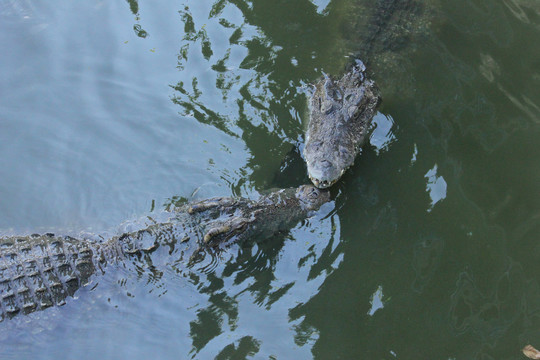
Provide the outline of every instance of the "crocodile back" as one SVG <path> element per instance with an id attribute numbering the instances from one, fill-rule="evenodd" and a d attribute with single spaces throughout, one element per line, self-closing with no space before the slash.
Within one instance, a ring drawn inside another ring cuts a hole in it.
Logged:
<path id="1" fill-rule="evenodd" d="M 110 247 L 110 243 L 99 244 L 66 236 L 60 237 L 50 234 L 0 239 L 0 302 L 1 312 L 0 321 L 14 316 L 20 313 L 26 314 L 52 306 L 64 304 L 67 297 L 73 295 L 77 289 L 88 284 L 92 274 L 105 265 L 107 252 L 103 250 Z"/>

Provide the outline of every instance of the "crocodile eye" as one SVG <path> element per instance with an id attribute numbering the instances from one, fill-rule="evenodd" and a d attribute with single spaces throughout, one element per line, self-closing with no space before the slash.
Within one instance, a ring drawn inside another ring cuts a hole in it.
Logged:
<path id="1" fill-rule="evenodd" d="M 315 200 L 317 199 L 319 195 L 319 191 L 316 188 L 312 187 L 311 189 L 310 187 L 309 193 L 308 195 L 311 200 Z"/>
<path id="2" fill-rule="evenodd" d="M 326 106 L 325 107 L 324 113 L 327 114 L 328 114 L 333 110 L 334 106 L 334 105 L 330 103 L 331 104 L 329 104 Z"/>
<path id="3" fill-rule="evenodd" d="M 356 106 L 350 106 L 348 110 L 349 116 L 354 119 L 358 118 L 360 116 L 361 112 L 360 107 Z"/>

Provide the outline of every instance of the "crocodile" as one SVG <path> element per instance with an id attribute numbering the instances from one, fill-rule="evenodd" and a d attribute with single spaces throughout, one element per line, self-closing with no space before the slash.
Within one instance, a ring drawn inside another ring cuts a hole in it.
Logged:
<path id="1" fill-rule="evenodd" d="M 314 90 L 309 103 L 310 107 L 310 118 L 306 134 L 306 141 L 304 149 L 304 155 L 307 166 L 309 178 L 317 188 L 326 188 L 335 184 L 348 168 L 353 165 L 355 159 L 367 137 L 369 128 L 381 99 L 378 89 L 373 81 L 367 78 L 365 65 L 360 60 L 356 60 L 351 70 L 344 74 L 338 81 L 325 74 L 323 79 L 314 85 Z"/>
<path id="2" fill-rule="evenodd" d="M 77 290 L 92 283 L 93 277 L 112 267 L 128 260 L 132 262 L 143 261 L 152 263 L 152 258 L 164 253 L 155 250 L 165 246 L 168 255 L 176 261 L 185 261 L 187 266 L 195 261 L 201 253 L 222 251 L 232 245 L 249 239 L 264 240 L 281 231 L 286 231 L 311 214 L 331 198 L 328 191 L 318 189 L 311 185 L 303 185 L 297 188 L 278 190 L 254 200 L 242 198 L 220 197 L 178 206 L 167 212 L 167 221 L 153 224 L 141 230 L 124 233 L 101 242 L 67 236 L 59 236 L 52 234 L 0 238 L 0 321 L 12 318 L 19 314 L 27 314 L 54 306 L 64 305 L 68 297 L 73 297 Z"/>

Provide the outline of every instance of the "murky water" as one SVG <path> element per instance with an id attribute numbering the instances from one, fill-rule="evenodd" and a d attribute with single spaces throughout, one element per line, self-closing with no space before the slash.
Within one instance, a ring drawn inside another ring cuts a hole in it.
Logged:
<path id="1" fill-rule="evenodd" d="M 127 266 L 110 270 L 63 306 L 0 323 L 1 359 L 57 358 L 332 359 L 518 359 L 525 344 L 540 346 L 540 161 L 540 3 L 536 0 L 377 1 L 352 0 L 236 1 L 90 2 L 41 2 L 6 0 L 0 6 L 0 234 L 41 232 L 113 234 L 122 222 L 156 211 L 175 198 L 199 199 L 215 195 L 255 196 L 259 190 L 308 183 L 300 151 L 306 119 L 305 88 L 322 73 L 340 74 L 352 55 L 365 59 L 384 97 L 371 143 L 333 191 L 336 200 L 289 233 L 262 244 L 234 248 L 210 268 L 165 267 L 150 276 Z"/>

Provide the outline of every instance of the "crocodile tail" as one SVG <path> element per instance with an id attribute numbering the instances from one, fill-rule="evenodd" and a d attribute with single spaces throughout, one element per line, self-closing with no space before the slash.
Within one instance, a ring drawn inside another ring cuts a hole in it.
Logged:
<path id="1" fill-rule="evenodd" d="M 53 306 L 64 305 L 67 297 L 73 296 L 78 289 L 88 284 L 92 275 L 98 270 L 102 271 L 108 260 L 110 261 L 115 252 L 120 252 L 120 248 L 109 242 L 100 244 L 85 240 L 81 240 L 66 236 L 59 237 L 51 234 L 20 237 L 0 238 L 0 321 L 13 317 L 20 313 L 26 314 Z"/>

